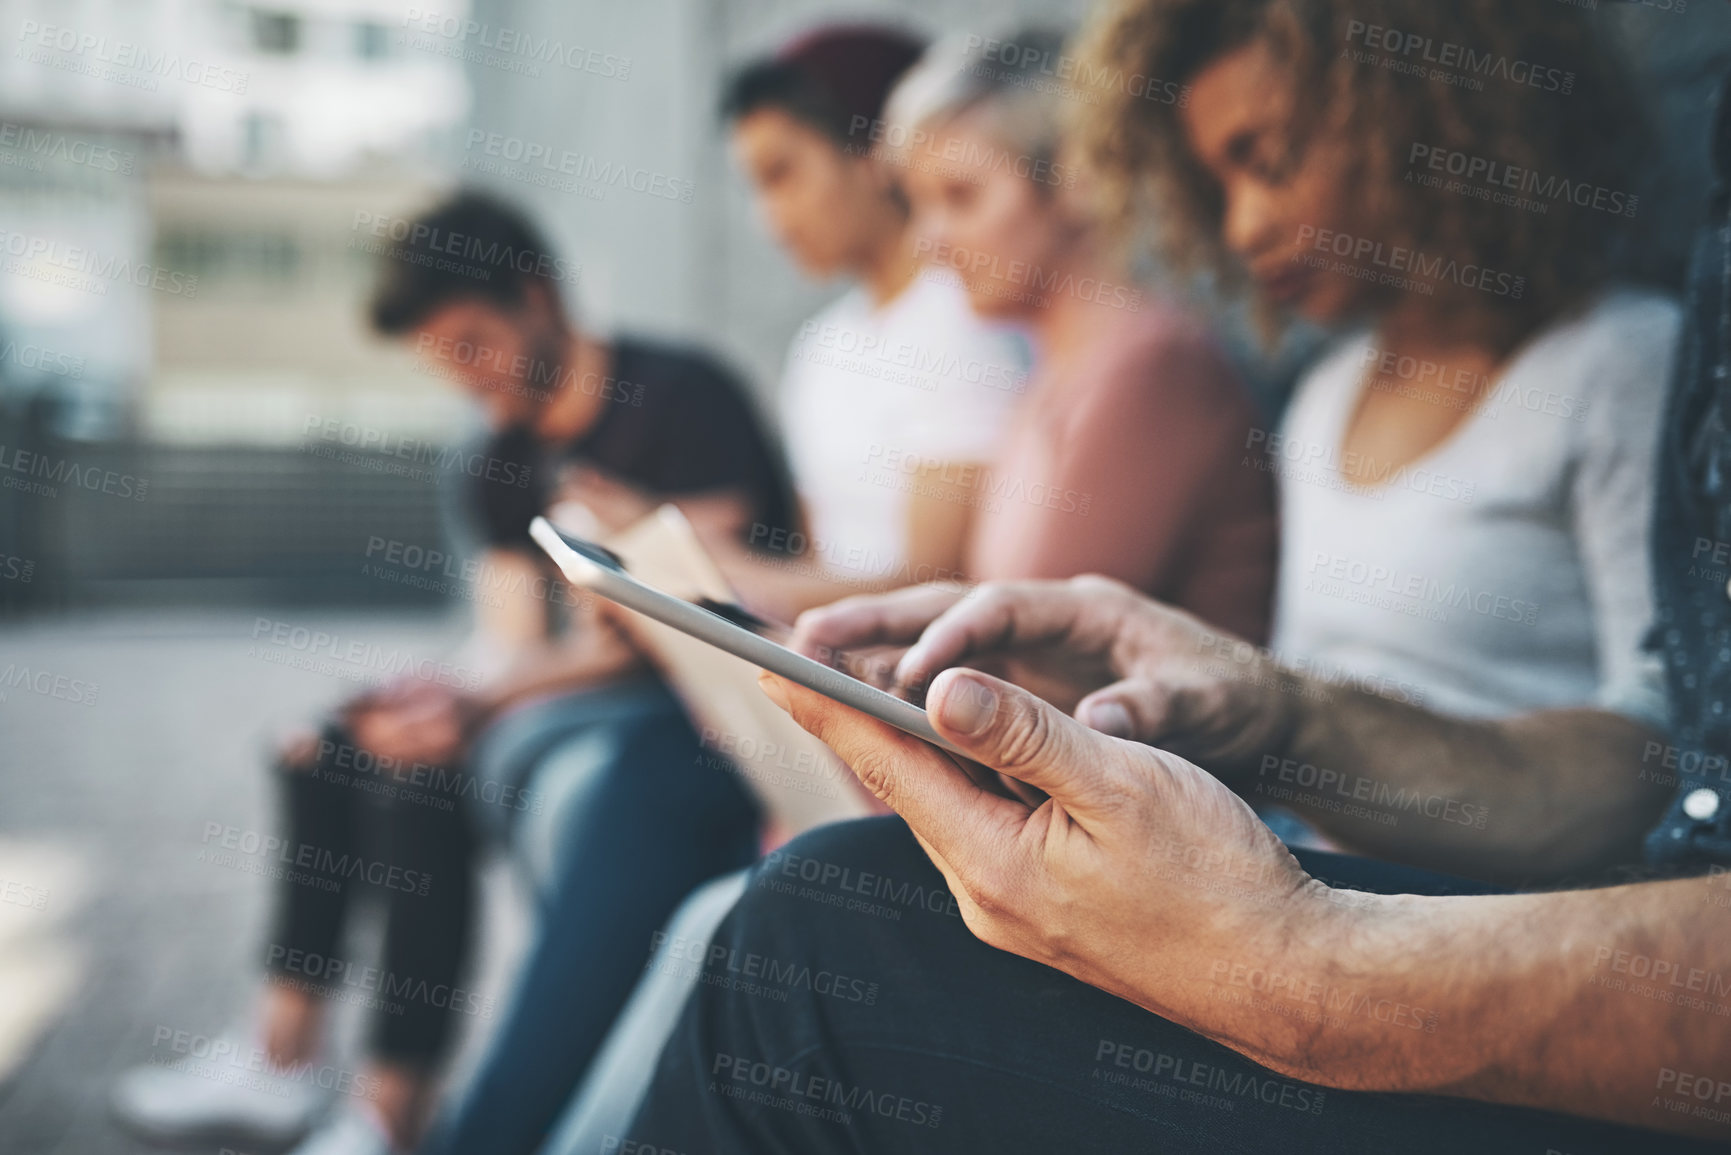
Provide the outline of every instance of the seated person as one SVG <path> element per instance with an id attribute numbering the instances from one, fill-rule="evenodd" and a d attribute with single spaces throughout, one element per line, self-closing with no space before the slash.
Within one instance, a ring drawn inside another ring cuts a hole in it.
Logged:
<path id="1" fill-rule="evenodd" d="M 1682 571 L 1698 540 L 1724 535 L 1731 513 L 1720 479 L 1724 441 L 1696 435 L 1719 422 L 1731 194 L 1720 190 L 1714 234 L 1697 255 L 1699 306 L 1671 419 L 1655 550 L 1678 756 L 1619 698 L 1495 717 L 1430 710 L 1229 642 L 1191 618 L 1098 578 L 860 599 L 808 615 L 800 630 L 810 648 L 916 639 L 898 670 L 972 762 L 959 760 L 775 678 L 765 687 L 906 819 L 850 824 L 798 840 L 767 862 L 719 934 L 719 946 L 879 984 L 870 1006 L 802 990 L 779 1002 L 699 986 L 628 1142 L 686 1150 L 1050 1150 L 1057 1146 L 1185 1151 L 1703 1150 L 1677 1134 L 1731 1137 L 1718 1097 L 1731 1033 L 1701 993 L 1731 968 L 1728 940 L 1703 912 L 1731 900 L 1722 875 L 1557 893 L 1510 894 L 1405 867 L 1283 847 L 1243 802 L 1274 759 L 1506 815 L 1458 848 L 1435 836 L 1396 840 L 1388 852 L 1520 877 L 1623 862 L 1643 830 L 1651 866 L 1698 874 L 1731 861 L 1722 649 L 1731 627 L 1723 593 Z M 1174 175 L 1163 204 L 1173 229 L 1233 251 L 1313 316 L 1343 302 L 1306 273 L 1279 275 L 1302 233 L 1283 214 L 1300 210 L 1321 228 L 1342 204 L 1398 206 L 1397 182 L 1354 137 L 1387 119 L 1422 137 L 1476 123 L 1446 112 L 1456 92 L 1340 52 L 1334 37 L 1381 6 L 1336 0 L 1318 18 L 1293 0 L 1122 0 L 1094 35 L 1093 63 L 1189 85 L 1183 108 L 1119 110 L 1094 127 L 1129 186 L 1155 157 Z M 1564 15 L 1414 5 L 1400 10 L 1407 29 L 1433 43 L 1500 44 L 1514 56 L 1573 65 L 1582 105 L 1497 93 L 1503 141 L 1591 140 L 1603 117 L 1618 113 L 1583 27 Z M 1670 960 L 1690 995 L 1650 1000 L 1624 985 L 1629 958 Z M 946 669 L 959 663 L 1043 674 L 1056 706 L 983 672 Z M 1315 820 L 1357 841 L 1365 821 L 1317 807 Z M 1597 342 L 1581 377 L 1629 375 Z M 1527 348 L 1559 335 L 1542 306 Z M 1656 755 L 1681 768 L 1667 786 L 1645 771 Z M 1299 92 L 1332 94 L 1295 124 Z M 1731 162 L 1731 115 L 1720 118 L 1721 156 Z M 1633 396 L 1612 392 L 1607 403 L 1638 415 Z M 1654 390 L 1672 358 L 1646 361 Z"/>
<path id="2" fill-rule="evenodd" d="M 603 720 L 614 727 L 618 758 L 653 757 L 657 773 L 623 775 L 610 796 L 635 793 L 656 806 L 654 835 L 622 848 L 593 830 L 571 832 L 566 841 L 586 854 L 601 853 L 631 879 L 591 901 L 646 917 L 646 936 L 692 885 L 755 856 L 755 806 L 733 777 L 696 758 L 696 738 L 670 696 L 608 627 L 591 620 L 527 536 L 528 521 L 546 505 L 559 468 L 578 463 L 587 473 L 581 496 L 627 489 L 665 496 L 715 533 L 744 535 L 752 524 L 794 529 L 791 494 L 738 378 L 707 356 L 636 338 L 603 339 L 569 323 L 556 282 L 534 272 L 547 244 L 517 211 L 480 194 L 464 192 L 420 217 L 405 258 L 388 260 L 371 312 L 377 331 L 409 341 L 431 371 L 455 380 L 485 407 L 491 434 L 462 481 L 486 548 L 477 570 L 477 628 L 458 665 L 488 672 L 475 689 L 408 681 L 347 700 L 317 729 L 288 741 L 279 761 L 290 846 L 312 846 L 338 857 L 363 850 L 437 881 L 424 894 L 386 889 L 382 971 L 418 989 L 449 989 L 458 982 L 474 920 L 472 798 L 510 796 L 502 811 L 514 819 L 534 790 L 523 781 L 538 756 L 571 732 Z M 340 988 L 305 968 L 341 958 L 356 884 L 346 877 L 277 885 L 275 924 L 265 950 L 268 974 L 253 1034 L 273 1065 L 291 1069 L 319 1054 L 327 995 Z M 336 1115 L 307 1145 L 321 1152 L 383 1151 L 415 1142 L 455 1020 L 449 1002 L 408 997 L 375 1010 L 364 1079 L 379 1094 Z M 219 1134 L 247 1145 L 292 1143 L 325 1105 L 292 1079 L 269 1094 L 152 1068 L 128 1074 L 116 1091 L 122 1121 L 160 1140 Z M 380 803 L 377 780 L 433 779 L 448 786 Z M 476 763 L 476 752 L 501 725 L 510 731 L 511 766 Z M 458 235 L 471 253 L 507 253 L 521 257 L 419 260 Z M 600 964 L 568 977 L 602 998 L 609 978 Z M 630 960 L 613 981 L 629 991 Z M 570 693 L 611 683 L 605 695 Z"/>

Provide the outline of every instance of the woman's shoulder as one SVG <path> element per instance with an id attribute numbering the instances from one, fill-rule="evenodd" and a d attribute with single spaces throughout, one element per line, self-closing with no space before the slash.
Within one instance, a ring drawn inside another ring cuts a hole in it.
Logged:
<path id="1" fill-rule="evenodd" d="M 1214 403 L 1248 394 L 1223 345 L 1205 318 L 1182 308 L 1153 301 L 1128 311 L 1094 343 L 1090 364 L 1091 377 L 1105 391 L 1121 398 L 1133 395 L 1166 404 L 1207 399 Z"/>
<path id="2" fill-rule="evenodd" d="M 1525 368 L 1542 376 L 1551 388 L 1573 393 L 1585 404 L 1584 422 L 1594 426 L 1639 414 L 1656 416 L 1669 386 L 1682 326 L 1682 311 L 1675 298 L 1646 289 L 1620 288 L 1604 293 L 1579 313 L 1552 326 L 1530 349 Z"/>
<path id="3" fill-rule="evenodd" d="M 1532 346 L 1533 360 L 1548 362 L 1567 361 L 1586 378 L 1613 385 L 1632 375 L 1643 378 L 1652 371 L 1655 359 L 1670 360 L 1681 332 L 1682 311 L 1676 299 L 1657 291 L 1635 288 L 1620 288 L 1606 291 L 1578 312 L 1553 324 Z"/>

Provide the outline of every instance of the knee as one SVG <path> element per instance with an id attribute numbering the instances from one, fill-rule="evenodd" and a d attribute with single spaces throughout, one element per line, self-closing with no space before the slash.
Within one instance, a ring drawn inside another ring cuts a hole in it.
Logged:
<path id="1" fill-rule="evenodd" d="M 950 956 L 958 942 L 987 949 L 969 934 L 944 880 L 899 818 L 885 817 L 839 823 L 804 834 L 764 858 L 752 872 L 714 940 L 741 955 L 751 952 L 775 959 L 783 966 L 802 964 L 812 971 L 848 972 L 867 984 Z"/>
<path id="2" fill-rule="evenodd" d="M 754 883 L 778 879 L 809 884 L 827 884 L 836 881 L 844 871 L 867 872 L 899 877 L 922 871 L 935 871 L 901 818 L 886 816 L 832 823 L 807 832 L 764 856 L 754 873 Z"/>
<path id="3" fill-rule="evenodd" d="M 899 925 L 906 931 L 936 915 L 954 915 L 959 921 L 959 912 L 944 880 L 899 817 L 884 817 L 838 823 L 806 833 L 766 856 L 753 871 L 744 896 L 735 910 L 736 922 L 754 925 L 766 933 L 775 933 L 774 926 L 810 929 L 822 922 L 825 936 L 846 925 Z"/>

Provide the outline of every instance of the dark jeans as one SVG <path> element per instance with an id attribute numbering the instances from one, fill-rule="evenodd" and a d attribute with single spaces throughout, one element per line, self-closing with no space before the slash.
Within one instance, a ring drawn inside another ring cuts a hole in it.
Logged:
<path id="1" fill-rule="evenodd" d="M 462 800 L 448 791 L 415 791 L 415 800 L 406 798 L 388 773 L 383 774 L 340 725 L 331 724 L 321 732 L 318 758 L 310 769 L 279 767 L 287 824 L 274 928 L 267 945 L 266 965 L 275 980 L 326 995 L 379 1000 L 372 1022 L 371 1053 L 381 1060 L 423 1070 L 435 1064 L 452 1036 L 452 1009 L 450 995 L 465 961 L 473 924 L 475 839 Z M 356 894 L 365 888 L 379 892 L 385 909 L 384 939 L 376 972 L 344 954 L 344 931 Z"/>
<path id="2" fill-rule="evenodd" d="M 422 1148 L 423 1155 L 533 1155 L 553 1129 L 641 974 L 655 935 L 685 896 L 707 878 L 746 867 L 756 857 L 759 819 L 755 801 L 731 767 L 704 750 L 683 713 L 669 696 L 664 712 L 621 725 L 606 769 L 560 842 L 564 848 L 527 957 L 517 978 L 509 1007 L 473 1080 Z"/>
<path id="3" fill-rule="evenodd" d="M 845 823 L 806 835 L 765 860 L 716 937 L 724 967 L 749 967 L 754 983 L 707 982 L 696 989 L 665 1052 L 645 1105 L 618 1148 L 700 1155 L 771 1152 L 1017 1152 L 1303 1153 L 1384 1152 L 1665 1153 L 1706 1149 L 1685 1141 L 1549 1113 L 1440 1098 L 1327 1090 L 1281 1077 L 1219 1045 L 1052 969 L 987 946 L 968 932 L 943 881 L 898 818 Z M 1341 887 L 1384 892 L 1459 893 L 1484 889 L 1406 868 L 1300 851 L 1305 868 Z M 1388 1028 L 1424 1030 L 1425 1015 L 1410 1008 Z M 1495 1030 L 1494 1024 L 1441 1022 L 1435 1032 Z"/>

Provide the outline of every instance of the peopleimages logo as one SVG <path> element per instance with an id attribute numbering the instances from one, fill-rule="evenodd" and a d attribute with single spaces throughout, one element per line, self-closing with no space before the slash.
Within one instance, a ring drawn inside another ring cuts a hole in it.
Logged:
<path id="1" fill-rule="evenodd" d="M 467 133 L 465 148 L 467 152 L 479 151 L 486 157 L 497 158 L 551 175 L 567 176 L 597 189 L 619 187 L 648 196 L 691 204 L 695 190 L 694 182 L 644 168 L 601 159 L 589 154 L 554 148 L 547 144 L 476 128 Z"/>
<path id="2" fill-rule="evenodd" d="M 46 158 L 107 172 L 130 175 L 135 171 L 135 155 L 130 152 L 121 152 L 111 147 L 67 136 L 63 133 L 36 129 L 8 121 L 0 121 L 0 147 L 17 150 L 35 158 Z"/>
<path id="3" fill-rule="evenodd" d="M 1342 258 L 1351 264 L 1336 263 L 1332 270 L 1403 287 L 1426 288 L 1444 282 L 1518 300 L 1524 295 L 1525 277 L 1508 274 L 1485 266 L 1427 254 L 1422 251 L 1308 225 L 1301 225 L 1298 232 L 1298 243 L 1316 252 Z M 1382 274 L 1366 277 L 1361 274 L 1382 269 Z"/>
<path id="4" fill-rule="evenodd" d="M 1178 1097 L 1176 1088 L 1196 1088 L 1216 1094 L 1185 1100 L 1208 1106 L 1233 1110 L 1241 1100 L 1252 1100 L 1302 1113 L 1321 1114 L 1326 1100 L 1326 1091 L 1272 1076 L 1199 1061 L 1104 1038 L 1098 1041 L 1095 1058 L 1101 1081 Z M 1163 1091 L 1169 1085 L 1173 1092 Z"/>
<path id="5" fill-rule="evenodd" d="M 5 701 L 9 690 L 21 690 L 41 696 L 84 706 L 96 706 L 100 687 L 96 683 L 43 669 L 37 669 L 13 662 L 0 669 L 0 704 Z"/>
<path id="6" fill-rule="evenodd" d="M 1190 88 L 1177 83 L 1092 63 L 1080 57 L 995 38 L 970 35 L 965 40 L 965 54 L 978 56 L 982 61 L 1014 70 L 1012 77 L 1034 79 L 1030 72 L 1050 82 L 1061 82 L 1060 90 L 1086 98 L 1094 94 L 1090 90 L 1112 89 L 1133 97 L 1181 107 L 1188 105 Z"/>
<path id="7" fill-rule="evenodd" d="M 1342 804 L 1365 803 L 1381 813 L 1362 811 L 1353 816 L 1368 818 L 1383 825 L 1395 825 L 1396 812 L 1414 812 L 1425 817 L 1483 830 L 1488 823 L 1488 808 L 1435 794 L 1423 794 L 1416 789 L 1266 753 L 1259 769 L 1259 778 L 1266 779 L 1271 771 L 1278 783 L 1316 792 L 1308 801 L 1335 812 L 1342 812 Z M 1267 794 L 1264 782 L 1258 782 L 1257 794 Z"/>
<path id="8" fill-rule="evenodd" d="M 1346 40 L 1362 44 L 1367 49 L 1391 54 L 1396 63 L 1407 65 L 1406 71 L 1420 71 L 1424 65 L 1436 66 L 1430 77 L 1481 90 L 1483 78 L 1489 77 L 1565 95 L 1573 92 L 1575 72 L 1543 66 L 1491 52 L 1480 52 L 1470 47 L 1418 34 L 1366 23 L 1355 19 L 1348 22 Z M 1472 85 L 1462 81 L 1478 81 Z"/>
<path id="9" fill-rule="evenodd" d="M 75 461 L 0 443 L 0 488 L 47 497 L 59 496 L 61 486 L 137 501 L 145 500 L 149 491 L 149 480 L 96 465 L 82 465 Z"/>
<path id="10" fill-rule="evenodd" d="M 0 229 L 0 257 L 17 259 L 3 261 L 4 271 L 41 280 L 51 279 L 66 286 L 106 296 L 107 282 L 126 282 L 138 287 L 190 298 L 197 297 L 198 277 L 144 262 L 135 263 L 126 258 L 104 255 L 88 247 L 66 244 L 56 238 Z"/>
<path id="11" fill-rule="evenodd" d="M 272 943 L 267 951 L 267 966 L 278 980 L 286 973 L 301 976 L 316 984 L 314 992 L 329 997 L 345 986 L 389 1000 L 397 1000 L 396 1012 L 401 1012 L 401 1002 L 416 1002 L 490 1020 L 495 1010 L 495 999 L 463 988 L 398 973 L 390 969 L 351 963 L 345 959 Z"/>
<path id="12" fill-rule="evenodd" d="M 327 1064 L 315 1067 L 311 1062 L 277 1066 L 262 1046 L 246 1046 L 226 1037 L 213 1037 L 158 1024 L 153 1031 L 151 1063 L 264 1094 L 281 1096 L 286 1093 L 275 1084 L 282 1079 L 357 1098 L 376 1099 L 379 1092 L 378 1079 Z M 264 1081 L 267 1074 L 273 1076 L 273 1082 Z"/>
<path id="13" fill-rule="evenodd" d="M 751 1057 L 716 1053 L 710 1069 L 711 1087 L 715 1092 L 756 1105 L 774 1107 L 809 1117 L 851 1124 L 853 1111 L 934 1129 L 941 1124 L 944 1112 L 941 1106 L 898 1093 L 879 1090 L 829 1077 L 795 1070 Z"/>
<path id="14" fill-rule="evenodd" d="M 0 345 L 0 362 L 10 362 L 24 368 L 38 371 L 53 376 L 77 378 L 84 374 L 85 358 L 30 343 L 20 345 L 15 341 L 9 340 Z"/>
<path id="15" fill-rule="evenodd" d="M 1079 300 L 1131 311 L 1140 311 L 1144 295 L 1140 289 L 1091 276 L 1078 277 L 1020 260 L 1004 261 L 999 255 L 920 237 L 915 243 L 915 254 L 923 263 L 940 272 L 950 270 L 969 279 L 969 287 L 977 292 L 993 283 L 1011 287 L 1011 291 L 991 293 L 1045 307 L 1054 296 L 1071 296 Z"/>
<path id="16" fill-rule="evenodd" d="M 459 471 L 469 476 L 525 489 L 533 477 L 532 466 L 455 446 L 405 436 L 401 434 L 317 414 L 305 418 L 302 435 L 309 440 L 307 450 L 318 455 L 318 446 L 311 444 L 313 440 L 354 449 L 361 452 L 432 467 L 439 471 Z"/>
<path id="17" fill-rule="evenodd" d="M 794 358 L 808 359 L 810 348 L 818 348 L 858 359 L 859 366 L 876 361 L 908 372 L 907 383 L 919 384 L 930 381 L 930 390 L 937 387 L 937 378 L 1015 393 L 1026 391 L 1027 373 L 1021 366 L 982 361 L 976 358 L 962 358 L 952 349 L 889 339 L 878 333 L 864 332 L 847 326 L 809 320 L 802 324 L 795 342 Z"/>
<path id="18" fill-rule="evenodd" d="M 431 874 L 346 852 L 339 853 L 307 842 L 298 842 L 208 820 L 204 825 L 201 850 L 197 860 L 227 867 L 241 866 L 249 873 L 262 873 L 334 892 L 343 880 L 354 880 L 424 897 L 430 889 Z M 238 860 L 243 857 L 256 860 L 251 870 Z"/>
<path id="19" fill-rule="evenodd" d="M 75 28 L 24 20 L 17 39 L 30 47 L 67 54 L 58 59 L 43 53 L 31 53 L 32 62 L 130 84 L 155 91 L 157 78 L 172 78 L 200 87 L 241 95 L 247 91 L 249 77 L 247 73 L 208 64 L 167 51 L 156 51 L 136 43 L 80 31 Z M 146 74 L 136 79 L 112 72 L 113 68 Z"/>
<path id="20" fill-rule="evenodd" d="M 1522 208 L 1535 208 L 1543 213 L 1549 207 L 1542 202 L 1561 202 L 1631 218 L 1636 215 L 1639 197 L 1593 184 L 1553 176 L 1545 177 L 1535 171 L 1463 152 L 1423 143 L 1414 143 L 1409 153 L 1409 165 L 1421 166 L 1431 174 L 1454 176 L 1472 187 L 1457 188 L 1438 184 L 1447 191 L 1458 191 Z M 1425 173 L 1415 176 L 1409 171 L 1408 179 L 1428 183 Z M 1536 198 L 1536 203 L 1528 204 L 1523 198 Z"/>
<path id="21" fill-rule="evenodd" d="M 632 64 L 630 57 L 605 53 L 547 36 L 537 36 L 528 32 L 409 6 L 402 25 L 410 31 L 439 37 L 457 44 L 473 43 L 484 49 L 542 64 L 552 64 L 608 79 L 629 80 Z"/>
<path id="22" fill-rule="evenodd" d="M 488 280 L 492 271 L 507 267 L 526 275 L 538 276 L 561 283 L 575 283 L 580 267 L 550 254 L 526 248 L 520 249 L 498 241 L 485 242 L 479 237 L 456 231 L 440 229 L 415 219 L 356 210 L 351 227 L 352 231 L 408 247 L 379 250 L 381 255 L 394 259 L 438 267 Z"/>
<path id="23" fill-rule="evenodd" d="M 951 133 L 934 133 L 926 129 L 855 115 L 847 133 L 852 140 L 843 151 L 853 155 L 869 155 L 884 147 L 891 151 L 884 159 L 897 166 L 923 172 L 939 172 L 953 179 L 982 183 L 981 172 L 1006 173 L 1040 184 L 1073 187 L 1079 181 L 1075 167 L 1052 159 L 996 148 L 972 137 Z"/>
<path id="24" fill-rule="evenodd" d="M 1383 490 L 1422 494 L 1470 504 L 1476 496 L 1476 483 L 1417 464 L 1399 464 L 1356 451 L 1344 451 L 1335 445 L 1254 428 L 1247 432 L 1246 449 L 1255 455 L 1247 459 L 1259 467 L 1268 467 L 1285 478 L 1304 480 L 1335 480 L 1360 492 L 1368 488 L 1373 493 Z M 1302 472 L 1314 468 L 1315 474 Z"/>

